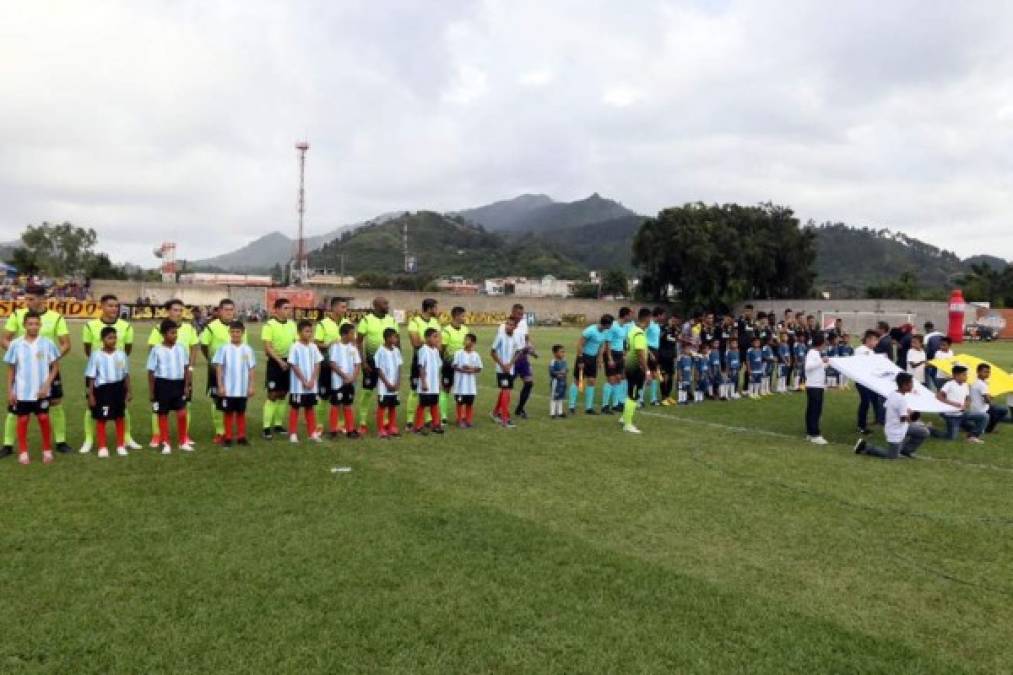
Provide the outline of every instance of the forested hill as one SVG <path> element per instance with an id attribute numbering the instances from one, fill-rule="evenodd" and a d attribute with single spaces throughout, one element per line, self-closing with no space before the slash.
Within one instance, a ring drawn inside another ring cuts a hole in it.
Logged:
<path id="1" fill-rule="evenodd" d="M 347 274 L 355 275 L 369 272 L 386 274 L 399 273 L 403 268 L 402 229 L 407 222 L 410 254 L 417 258 L 419 272 L 428 275 L 461 275 L 473 278 L 484 278 L 508 275 L 531 276 L 553 275 L 559 278 L 582 278 L 586 268 L 555 247 L 533 236 L 517 236 L 508 238 L 468 222 L 462 216 L 450 216 L 428 211 L 407 213 L 384 223 L 366 226 L 345 234 L 310 254 L 310 262 L 313 267 L 341 268 L 341 255 L 345 256 L 344 269 Z"/>

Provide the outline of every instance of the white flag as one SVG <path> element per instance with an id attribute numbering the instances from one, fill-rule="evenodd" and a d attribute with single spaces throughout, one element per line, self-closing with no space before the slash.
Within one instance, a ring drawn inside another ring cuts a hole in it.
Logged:
<path id="1" fill-rule="evenodd" d="M 885 356 L 880 354 L 865 356 L 833 357 L 829 359 L 830 366 L 856 382 L 884 397 L 897 390 L 896 374 L 903 371 Z M 953 412 L 954 408 L 937 400 L 935 394 L 919 382 L 915 381 L 913 390 L 905 397 L 911 410 L 929 413 Z"/>

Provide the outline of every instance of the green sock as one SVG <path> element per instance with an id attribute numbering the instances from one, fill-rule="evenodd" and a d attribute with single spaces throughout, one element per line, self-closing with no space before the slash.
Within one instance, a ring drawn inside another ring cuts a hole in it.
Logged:
<path id="1" fill-rule="evenodd" d="M 131 431 L 132 429 L 132 421 L 131 414 L 128 409 L 125 413 L 125 443 L 129 444 L 134 441 Z M 94 420 L 91 420 L 92 429 L 94 430 L 95 425 Z"/>
<path id="2" fill-rule="evenodd" d="M 160 433 L 158 418 L 158 415 L 152 412 L 150 421 L 151 425 L 151 431 L 152 437 L 158 437 Z"/>
<path id="3" fill-rule="evenodd" d="M 218 409 L 214 400 L 211 401 L 212 416 L 212 420 L 215 434 L 220 436 L 224 434 L 224 414 Z"/>
<path id="4" fill-rule="evenodd" d="M 274 400 L 266 399 L 263 404 L 262 417 L 262 425 L 264 430 L 269 430 L 273 427 L 274 407 Z"/>
<path id="5" fill-rule="evenodd" d="M 16 431 L 16 416 L 8 411 L 6 418 L 4 427 L 3 446 L 9 446 L 13 447 L 15 443 Z"/>
<path id="6" fill-rule="evenodd" d="M 274 426 L 279 427 L 285 427 L 284 421 L 285 409 L 285 398 L 274 401 Z"/>
<path id="7" fill-rule="evenodd" d="M 83 422 L 84 440 L 85 444 L 91 444 L 94 442 L 95 426 L 94 420 L 93 420 L 89 410 L 85 409 L 83 416 Z"/>
<path id="8" fill-rule="evenodd" d="M 637 405 L 636 401 L 628 397 L 624 402 L 623 417 L 624 424 L 628 426 L 632 424 L 635 411 L 636 411 Z"/>
<path id="9" fill-rule="evenodd" d="M 66 419 L 64 405 L 55 405 L 50 408 L 49 414 L 52 426 L 53 439 L 56 444 L 61 444 L 66 442 Z"/>
<path id="10" fill-rule="evenodd" d="M 373 400 L 375 397 L 375 390 L 363 389 L 359 395 L 358 406 L 358 423 L 360 427 L 367 426 L 368 417 L 372 408 Z"/>
<path id="11" fill-rule="evenodd" d="M 449 398 L 449 394 L 445 391 L 441 391 L 439 398 L 439 406 L 441 414 L 441 419 L 448 419 Z"/>

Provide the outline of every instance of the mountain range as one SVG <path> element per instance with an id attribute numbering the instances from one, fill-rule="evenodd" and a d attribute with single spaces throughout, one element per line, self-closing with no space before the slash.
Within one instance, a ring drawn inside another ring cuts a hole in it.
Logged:
<path id="1" fill-rule="evenodd" d="M 645 217 L 614 201 L 595 193 L 584 199 L 561 203 L 544 194 L 527 194 L 481 206 L 441 214 L 430 211 L 389 213 L 361 223 L 344 226 L 307 240 L 313 266 L 336 268 L 342 254 L 347 274 L 368 270 L 396 273 L 403 267 L 401 236 L 402 225 L 409 224 L 409 252 L 417 258 L 420 271 L 432 275 L 457 274 L 481 278 L 507 274 L 530 275 L 581 276 L 588 270 L 621 269 L 629 273 L 635 272 L 629 253 L 631 242 Z M 890 281 L 906 270 L 914 272 L 921 286 L 945 289 L 977 263 L 1003 268 L 1008 261 L 989 255 L 976 255 L 966 259 L 906 235 L 884 229 L 858 228 L 839 223 L 817 224 L 817 287 L 843 297 L 861 295 L 868 286 Z M 192 269 L 263 272 L 290 259 L 295 242 L 280 232 L 272 232 L 235 251 L 189 264 Z"/>

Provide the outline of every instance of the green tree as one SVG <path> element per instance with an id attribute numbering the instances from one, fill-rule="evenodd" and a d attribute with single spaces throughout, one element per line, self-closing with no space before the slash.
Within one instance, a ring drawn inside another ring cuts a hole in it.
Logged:
<path id="1" fill-rule="evenodd" d="M 606 295 L 628 297 L 629 293 L 628 280 L 626 275 L 621 269 L 609 269 L 602 275 L 601 290 L 601 294 Z"/>
<path id="2" fill-rule="evenodd" d="M 599 285 L 588 282 L 580 282 L 573 285 L 573 297 L 577 298 L 594 299 L 599 297 Z"/>
<path id="3" fill-rule="evenodd" d="M 998 307 L 1005 307 L 1013 304 L 1013 265 L 1007 265 L 1005 269 L 1000 270 L 985 264 L 972 264 L 970 273 L 958 280 L 966 298 L 970 299 L 987 301 Z"/>
<path id="4" fill-rule="evenodd" d="M 80 276 L 86 273 L 95 256 L 94 247 L 97 241 L 95 229 L 77 227 L 68 222 L 57 225 L 44 222 L 40 226 L 29 225 L 21 237 L 21 245 L 14 253 L 15 265 L 26 270 L 53 276 Z"/>
<path id="5" fill-rule="evenodd" d="M 84 273 L 87 278 L 92 279 L 121 280 L 125 280 L 129 277 L 124 267 L 113 264 L 107 254 L 103 253 L 99 253 L 92 256 L 88 262 Z"/>

